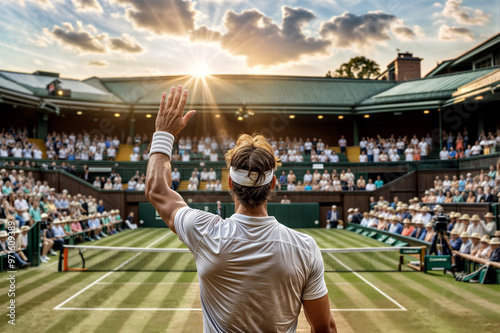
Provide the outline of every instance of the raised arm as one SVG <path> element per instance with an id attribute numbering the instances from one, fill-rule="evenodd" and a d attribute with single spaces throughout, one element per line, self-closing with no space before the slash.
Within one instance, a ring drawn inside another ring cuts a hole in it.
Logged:
<path id="1" fill-rule="evenodd" d="M 145 196 L 154 207 L 160 216 L 170 229 L 175 233 L 174 218 L 177 211 L 181 208 L 186 206 L 186 204 L 180 195 L 171 189 L 171 184 L 172 180 L 171 173 L 170 156 L 162 152 L 152 150 L 148 163 L 146 178 Z M 167 98 L 166 93 L 162 94 L 160 106 L 155 125 L 156 132 L 167 132 L 175 136 L 184 128 L 189 120 L 196 112 L 192 110 L 183 115 L 188 93 L 187 90 L 183 90 L 180 84 L 177 88 L 172 87 Z M 170 153 L 172 148 L 170 145 Z"/>

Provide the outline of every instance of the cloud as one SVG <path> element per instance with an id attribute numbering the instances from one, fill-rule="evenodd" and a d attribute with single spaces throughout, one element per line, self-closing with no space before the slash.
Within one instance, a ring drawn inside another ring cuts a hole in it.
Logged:
<path id="1" fill-rule="evenodd" d="M 68 47 L 76 51 L 99 53 L 103 53 L 106 51 L 106 47 L 105 43 L 107 39 L 107 34 L 95 34 L 96 30 L 93 26 L 89 25 L 85 27 L 79 22 L 76 23 L 78 28 L 76 31 L 70 22 L 64 22 L 61 27 L 55 25 L 50 33 L 60 44 Z"/>
<path id="2" fill-rule="evenodd" d="M 486 14 L 481 10 L 462 6 L 463 0 L 448 0 L 445 4 L 444 8 L 441 13 L 442 16 L 452 18 L 456 20 L 459 24 L 470 25 L 484 25 L 489 22 L 491 15 Z"/>
<path id="3" fill-rule="evenodd" d="M 142 29 L 148 30 L 158 35 L 169 34 L 167 35 L 182 36 L 187 35 L 189 31 L 194 30 L 195 24 L 195 17 L 196 13 L 192 2 L 180 0 L 170 0 L 166 1 L 156 0 L 115 0 L 117 3 L 130 6 L 126 11 L 126 16 L 128 20 L 132 22 L 135 27 Z"/>
<path id="4" fill-rule="evenodd" d="M 472 32 L 468 29 L 464 27 L 459 27 L 455 26 L 451 27 L 444 25 L 440 27 L 439 32 L 439 39 L 445 41 L 460 41 L 464 40 L 466 41 L 470 41 L 474 40 L 474 36 Z"/>
<path id="5" fill-rule="evenodd" d="M 42 61 L 38 59 L 34 59 L 34 63 L 40 66 L 44 66 L 45 65 Z"/>
<path id="6" fill-rule="evenodd" d="M 413 31 L 415 35 L 415 36 L 420 38 L 425 37 L 425 33 L 421 27 L 417 25 L 414 25 L 413 27 Z"/>
<path id="7" fill-rule="evenodd" d="M 78 11 L 89 11 L 101 13 L 103 12 L 103 10 L 101 6 L 97 0 L 72 0 L 72 2 L 75 7 Z"/>
<path id="8" fill-rule="evenodd" d="M 86 62 L 86 65 L 90 67 L 106 67 L 110 64 L 106 61 L 102 60 L 91 60 Z"/>
<path id="9" fill-rule="evenodd" d="M 111 38 L 109 44 L 111 48 L 112 49 L 116 51 L 124 51 L 128 53 L 140 53 L 144 51 L 142 47 L 138 44 L 129 36 L 123 33 L 121 37 Z"/>
<path id="10" fill-rule="evenodd" d="M 413 40 L 415 38 L 415 34 L 413 30 L 405 26 L 397 26 L 399 27 L 395 27 L 393 30 L 394 35 L 398 37 L 400 40 L 407 41 Z"/>
<path id="11" fill-rule="evenodd" d="M 442 8 L 444 6 L 440 3 L 437 3 L 437 2 L 433 4 L 433 6 L 438 8 Z"/>
<path id="12" fill-rule="evenodd" d="M 76 30 L 70 22 L 63 22 L 61 27 L 55 25 L 52 30 L 45 28 L 42 35 L 36 35 L 36 38 L 32 41 L 36 46 L 46 47 L 48 44 L 52 44 L 54 40 L 76 53 L 86 52 L 93 53 L 104 53 L 110 50 L 125 53 L 142 53 L 144 50 L 133 38 L 126 34 L 123 34 L 119 37 L 114 37 L 110 38 L 107 33 L 99 33 L 97 29 L 91 24 L 85 26 L 78 20 Z"/>
<path id="13" fill-rule="evenodd" d="M 342 48 L 370 49 L 374 43 L 383 42 L 391 38 L 388 32 L 392 32 L 398 39 L 409 40 L 414 39 L 415 33 L 409 28 L 404 25 L 404 21 L 391 14 L 378 11 L 358 15 L 346 12 L 341 15 L 332 17 L 329 21 L 323 22 L 320 28 L 320 37 L 327 38 L 333 40 L 335 46 Z"/>
<path id="14" fill-rule="evenodd" d="M 191 31 L 190 36 L 191 41 L 217 42 L 220 39 L 222 35 L 220 32 L 213 30 L 210 29 L 205 26 L 202 26 L 199 28 Z"/>
<path id="15" fill-rule="evenodd" d="M 327 47 L 331 44 L 329 41 L 306 36 L 301 29 L 316 17 L 310 10 L 283 6 L 282 11 L 283 17 L 281 27 L 271 19 L 255 9 L 248 10 L 238 13 L 231 11 L 227 11 L 224 19 L 224 23 L 227 33 L 221 36 L 220 44 L 223 49 L 234 55 L 240 55 L 245 57 L 249 66 L 270 66 L 300 60 L 303 56 L 310 55 L 327 54 Z"/>

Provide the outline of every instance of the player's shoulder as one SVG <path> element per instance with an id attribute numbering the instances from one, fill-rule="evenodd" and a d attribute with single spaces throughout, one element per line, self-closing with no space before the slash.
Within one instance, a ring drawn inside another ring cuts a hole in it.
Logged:
<path id="1" fill-rule="evenodd" d="M 308 251 L 306 252 L 314 253 L 318 247 L 313 237 L 305 233 L 292 229 L 280 224 L 280 227 L 282 236 L 282 240 L 299 249 L 303 251 Z"/>

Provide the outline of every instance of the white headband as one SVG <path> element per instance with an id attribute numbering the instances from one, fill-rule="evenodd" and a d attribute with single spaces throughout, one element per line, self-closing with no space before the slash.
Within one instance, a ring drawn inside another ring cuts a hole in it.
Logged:
<path id="1" fill-rule="evenodd" d="M 256 183 L 254 182 L 257 180 L 258 174 L 257 172 L 250 172 L 250 177 L 247 170 L 236 170 L 231 167 L 230 168 L 229 174 L 233 182 L 243 186 L 252 187 L 257 187 L 265 185 L 271 182 L 273 178 L 273 170 L 267 171 L 264 179 Z"/>

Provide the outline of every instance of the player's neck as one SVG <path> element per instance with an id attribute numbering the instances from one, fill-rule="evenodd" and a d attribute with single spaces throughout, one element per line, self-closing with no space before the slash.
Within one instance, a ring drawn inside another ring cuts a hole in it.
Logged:
<path id="1" fill-rule="evenodd" d="M 267 217 L 268 215 L 267 207 L 267 203 L 266 201 L 263 205 L 253 208 L 249 208 L 242 205 L 237 201 L 235 203 L 235 213 L 248 216 L 257 217 Z"/>

